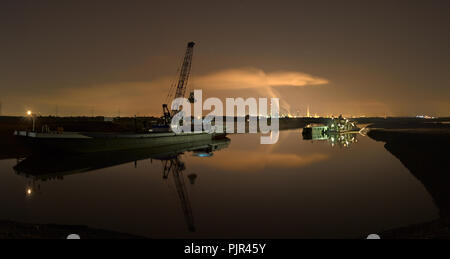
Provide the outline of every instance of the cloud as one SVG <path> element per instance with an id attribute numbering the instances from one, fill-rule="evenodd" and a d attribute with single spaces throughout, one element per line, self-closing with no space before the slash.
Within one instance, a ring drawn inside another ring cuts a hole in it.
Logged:
<path id="1" fill-rule="evenodd" d="M 281 86 L 302 87 L 329 84 L 328 80 L 323 78 L 317 77 L 304 73 L 293 71 L 280 71 L 267 73 L 260 69 L 256 68 L 239 68 L 235 69 L 229 69 L 216 72 L 198 77 L 194 77 L 192 81 L 193 87 L 209 90 L 255 90 L 263 96 L 274 98 L 280 98 L 280 106 L 283 111 L 291 111 L 290 103 L 285 102 L 276 88 Z"/>
<path id="2" fill-rule="evenodd" d="M 96 115 L 116 116 L 119 112 L 124 116 L 151 114 L 156 115 L 161 113 L 161 106 L 166 99 L 172 79 L 165 77 L 146 82 L 125 82 L 67 88 L 63 88 L 58 91 L 44 92 L 40 95 L 27 97 L 17 96 L 22 102 L 26 103 L 43 114 L 52 114 L 58 105 L 59 114 L 66 115 L 90 115 L 93 109 Z M 215 90 L 232 90 L 236 96 L 241 95 L 235 90 L 246 89 L 255 90 L 268 97 L 280 97 L 278 92 L 272 88 L 280 86 L 288 86 L 303 87 L 307 85 L 313 85 L 326 84 L 328 80 L 297 72 L 279 72 L 267 73 L 260 69 L 254 68 L 240 68 L 219 71 L 203 75 L 194 75 L 190 80 L 190 89 L 202 89 L 207 96 L 223 98 L 232 96 L 216 96 Z M 289 107 L 287 103 L 283 104 L 281 99 L 281 106 Z"/>
<path id="3" fill-rule="evenodd" d="M 240 68 L 238 69 L 232 69 L 224 70 L 193 78 L 192 82 L 197 87 L 208 89 L 237 89 L 260 88 L 269 87 L 288 86 L 301 87 L 306 86 L 327 84 L 328 80 L 303 73 L 292 71 L 283 71 L 267 73 L 260 69 L 254 68 Z"/>

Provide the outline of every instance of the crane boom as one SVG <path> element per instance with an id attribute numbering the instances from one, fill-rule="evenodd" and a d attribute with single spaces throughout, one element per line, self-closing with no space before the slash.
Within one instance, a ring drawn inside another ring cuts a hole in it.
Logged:
<path id="1" fill-rule="evenodd" d="M 175 96 L 174 98 L 184 97 L 185 95 L 186 90 L 189 77 L 192 63 L 193 52 L 193 48 L 195 44 L 194 42 L 188 42 L 187 47 L 185 55 L 180 73 L 178 82 Z"/>
<path id="2" fill-rule="evenodd" d="M 187 87 L 189 77 L 192 63 L 193 51 L 194 46 L 196 42 L 188 42 L 187 47 L 185 54 L 180 72 L 178 81 L 175 94 L 172 100 L 168 100 L 172 101 L 177 98 L 184 97 Z M 173 109 L 169 110 L 167 104 L 163 104 L 163 118 L 166 125 L 170 125 L 170 121 L 174 114 L 178 112 L 178 109 Z"/>

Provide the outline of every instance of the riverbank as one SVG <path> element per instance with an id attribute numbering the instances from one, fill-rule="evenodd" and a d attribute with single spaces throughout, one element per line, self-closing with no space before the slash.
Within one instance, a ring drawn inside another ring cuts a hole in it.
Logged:
<path id="1" fill-rule="evenodd" d="M 385 146 L 386 150 L 399 159 L 404 166 L 410 171 L 412 175 L 420 181 L 431 196 L 437 208 L 439 209 L 440 217 L 432 222 L 427 222 L 411 226 L 407 226 L 381 233 L 382 238 L 416 238 L 420 239 L 439 238 L 450 238 L 450 188 L 450 165 L 448 161 L 449 154 L 448 147 L 450 144 L 450 129 L 447 125 L 435 126 L 427 128 L 420 125 L 416 128 L 404 128 L 398 126 L 387 129 L 374 128 L 368 132 L 368 136 L 377 141 L 385 142 Z"/>
<path id="2" fill-rule="evenodd" d="M 450 217 L 443 217 L 445 218 L 440 218 L 434 221 L 403 227 L 379 233 L 380 237 L 383 239 L 450 239 L 450 228 L 449 230 L 450 222 Z"/>
<path id="3" fill-rule="evenodd" d="M 92 228 L 86 226 L 76 225 L 41 224 L 23 223 L 13 221 L 1 220 L 0 223 L 0 239 L 66 239 L 69 234 L 77 234 L 83 239 L 142 239 L 143 237 L 111 231 Z"/>

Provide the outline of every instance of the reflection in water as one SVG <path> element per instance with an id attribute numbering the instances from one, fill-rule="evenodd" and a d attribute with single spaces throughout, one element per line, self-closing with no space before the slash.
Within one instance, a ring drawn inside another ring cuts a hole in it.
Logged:
<path id="1" fill-rule="evenodd" d="M 221 158 L 219 161 L 215 160 L 201 161 L 201 165 L 223 170 L 228 171 L 239 171 L 244 170 L 247 172 L 258 172 L 266 168 L 270 167 L 279 169 L 284 168 L 296 169 L 327 160 L 329 155 L 318 152 L 313 152 L 309 154 L 282 153 L 270 152 L 265 153 L 260 150 L 243 150 L 241 151 L 235 151 L 232 153 L 221 154 Z"/>
<path id="2" fill-rule="evenodd" d="M 360 133 L 354 132 L 338 133 L 326 131 L 316 131 L 318 132 L 313 132 L 313 134 L 302 134 L 304 140 L 321 141 L 325 141 L 329 142 L 332 147 L 339 146 L 340 148 L 344 147 L 347 148 L 351 146 L 353 144 L 358 142 L 357 135 Z"/>
<path id="3" fill-rule="evenodd" d="M 26 191 L 26 195 L 29 199 L 30 198 L 36 193 L 40 193 L 40 184 L 35 182 L 36 181 L 31 181 L 31 182 L 27 184 Z"/>
<path id="4" fill-rule="evenodd" d="M 450 134 L 415 133 L 395 131 L 372 130 L 368 135 L 375 140 L 385 142 L 384 147 L 392 154 L 401 161 L 408 170 L 421 182 L 431 195 L 440 211 L 442 217 L 450 217 L 450 193 L 449 189 L 450 177 L 450 166 L 448 162 L 448 152 L 443 152 L 441 147 L 447 147 L 450 143 Z"/>
<path id="5" fill-rule="evenodd" d="M 347 148 L 330 148 L 331 139 L 316 141 L 301 141 L 298 129 L 281 132 L 279 142 L 275 145 L 259 145 L 259 134 L 234 134 L 229 136 L 232 140 L 217 141 L 164 147 L 157 150 L 139 150 L 98 154 L 61 156 L 32 155 L 16 163 L 13 159 L 0 162 L 0 169 L 9 173 L 1 174 L 0 203 L 3 209 L 3 217 L 25 222 L 48 223 L 70 225 L 84 225 L 154 238 L 303 238 L 358 237 L 388 229 L 435 219 L 439 212 L 434 205 L 430 196 L 419 182 L 410 175 L 406 168 L 379 143 L 369 138 L 356 135 L 343 136 L 352 145 L 350 136 L 358 138 L 358 144 Z M 136 160 L 139 167 L 129 172 Z M 13 167 L 17 174 L 10 172 Z"/>
<path id="6" fill-rule="evenodd" d="M 182 173 L 186 168 L 184 163 L 180 159 L 179 154 L 175 157 L 170 159 L 163 160 L 164 167 L 163 174 L 163 179 L 168 179 L 170 173 L 172 173 L 173 180 L 175 184 L 177 193 L 180 201 L 182 209 L 189 231 L 195 232 L 195 228 L 192 210 L 191 205 L 186 187 Z"/>
<path id="7" fill-rule="evenodd" d="M 134 162 L 137 167 L 137 161 L 147 159 L 152 159 L 160 160 L 163 165 L 163 179 L 167 181 L 171 174 L 187 225 L 190 232 L 195 232 L 195 228 L 193 214 L 188 194 L 183 175 L 183 171 L 187 168 L 181 159 L 181 155 L 185 152 L 193 152 L 194 155 L 200 157 L 211 157 L 215 151 L 228 147 L 230 141 L 227 137 L 223 139 L 211 140 L 160 147 L 157 149 L 146 149 L 74 155 L 62 155 L 58 156 L 46 154 L 42 155 L 32 155 L 24 159 L 19 159 L 14 167 L 16 173 L 31 179 L 27 185 L 25 193 L 28 198 L 41 193 L 40 182 L 48 180 L 63 180 L 66 175 L 76 174 L 89 172 L 94 170 L 127 163 Z M 195 183 L 197 176 L 196 174 L 191 174 L 187 176 L 191 185 Z"/>
<path id="8" fill-rule="evenodd" d="M 358 141 L 357 137 L 358 133 L 344 133 L 340 134 L 330 134 L 328 140 L 330 143 L 332 147 L 337 146 L 341 147 L 340 148 L 344 147 L 348 148 L 351 144 L 355 143 L 359 142 Z"/>

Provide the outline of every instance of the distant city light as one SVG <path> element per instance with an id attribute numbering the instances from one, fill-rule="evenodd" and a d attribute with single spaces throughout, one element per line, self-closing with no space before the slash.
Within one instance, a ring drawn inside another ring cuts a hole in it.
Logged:
<path id="1" fill-rule="evenodd" d="M 417 115 L 416 118 L 425 119 L 433 119 L 436 117 L 425 115 Z"/>
<path id="2" fill-rule="evenodd" d="M 28 110 L 27 113 L 28 116 L 32 115 L 32 111 L 30 110 Z"/>

